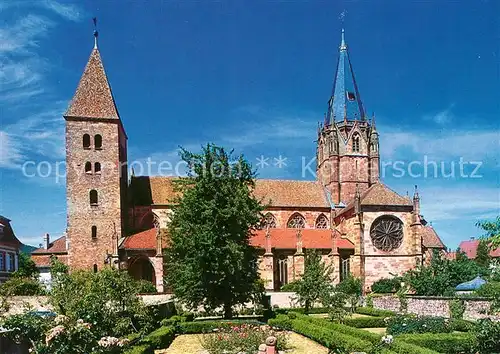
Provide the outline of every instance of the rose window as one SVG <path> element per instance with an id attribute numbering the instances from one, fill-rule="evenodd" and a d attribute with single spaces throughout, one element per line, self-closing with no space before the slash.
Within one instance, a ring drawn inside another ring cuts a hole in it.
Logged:
<path id="1" fill-rule="evenodd" d="M 376 219 L 372 225 L 370 233 L 371 238 L 373 243 L 375 247 L 383 251 L 391 251 L 398 248 L 401 244 L 403 239 L 403 224 L 398 218 L 390 216 L 383 216 Z"/>

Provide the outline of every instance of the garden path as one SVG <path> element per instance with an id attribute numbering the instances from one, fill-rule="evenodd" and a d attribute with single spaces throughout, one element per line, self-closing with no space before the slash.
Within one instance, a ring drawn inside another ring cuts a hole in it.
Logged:
<path id="1" fill-rule="evenodd" d="M 204 354 L 206 353 L 202 347 L 199 335 L 195 334 L 193 335 L 182 335 L 177 337 L 172 343 L 168 349 L 156 350 L 154 354 Z M 298 334 L 292 332 L 289 337 L 290 342 L 293 347 L 293 351 L 287 351 L 287 353 L 294 354 L 328 354 L 328 349 L 309 339 Z"/>

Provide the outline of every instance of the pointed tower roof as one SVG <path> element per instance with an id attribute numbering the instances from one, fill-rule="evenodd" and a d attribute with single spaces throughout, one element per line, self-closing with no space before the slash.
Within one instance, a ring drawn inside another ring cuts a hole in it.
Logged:
<path id="1" fill-rule="evenodd" d="M 344 29 L 342 29 L 342 36 L 339 55 L 332 93 L 329 103 L 328 114 L 328 120 L 330 124 L 336 121 L 349 120 L 365 120 L 365 114 L 358 89 L 344 36 Z"/>
<path id="2" fill-rule="evenodd" d="M 75 94 L 71 102 L 67 111 L 64 116 L 69 117 L 94 118 L 119 119 L 119 115 L 107 76 L 106 75 L 100 54 L 97 44 L 97 31 L 94 32 L 95 40 L 94 47 L 79 83 Z"/>

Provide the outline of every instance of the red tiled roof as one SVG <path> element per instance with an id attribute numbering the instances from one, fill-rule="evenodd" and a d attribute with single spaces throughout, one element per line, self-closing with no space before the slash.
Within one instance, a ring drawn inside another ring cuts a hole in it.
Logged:
<path id="1" fill-rule="evenodd" d="M 156 245 L 157 245 L 156 241 L 157 229 L 153 228 L 146 230 L 126 237 L 121 247 L 127 249 L 156 249 Z"/>
<path id="2" fill-rule="evenodd" d="M 100 118 L 106 118 L 119 119 L 119 115 L 115 103 L 109 83 L 106 75 L 98 49 L 94 48 L 91 54 L 74 96 L 64 117 L 71 117 Z"/>
<path id="3" fill-rule="evenodd" d="M 469 259 L 474 259 L 476 256 L 477 250 L 480 240 L 470 240 L 466 241 L 462 241 L 459 246 L 460 249 L 466 254 Z M 490 252 L 491 257 L 500 257 L 500 248 L 496 249 L 491 251 Z"/>
<path id="4" fill-rule="evenodd" d="M 255 184 L 255 188 L 254 192 L 255 196 L 265 204 L 270 203 L 271 206 L 280 207 L 311 207 L 330 208 L 324 189 L 318 182 L 312 181 L 282 180 L 256 179 Z M 140 177 L 134 177 L 131 183 L 134 201 L 141 205 L 168 205 L 180 194 L 174 190 L 174 182 L 178 177 L 152 177 L 142 176 Z"/>
<path id="5" fill-rule="evenodd" d="M 37 267 L 50 267 L 51 263 L 51 257 L 53 257 L 53 255 L 47 254 L 41 254 L 33 255 L 33 253 L 31 257 Z M 65 254 L 59 254 L 55 257 L 64 264 L 68 265 L 68 256 Z"/>
<path id="6" fill-rule="evenodd" d="M 59 238 L 50 243 L 49 244 L 49 248 L 47 249 L 43 248 L 39 248 L 33 251 L 32 254 L 46 254 L 63 253 L 67 253 L 66 244 L 66 236 L 63 236 Z"/>
<path id="7" fill-rule="evenodd" d="M 331 235 L 332 231 L 327 229 L 302 229 L 302 244 L 304 248 L 315 248 L 330 249 L 332 245 Z M 128 249 L 156 249 L 156 229 L 152 228 L 127 237 L 121 247 Z M 270 229 L 271 239 L 271 247 L 282 249 L 296 249 L 297 233 L 297 229 Z M 266 243 L 265 234 L 265 230 L 257 230 L 254 234 L 250 241 L 253 246 L 261 248 L 265 248 Z M 337 247 L 340 249 L 353 249 L 354 245 L 347 239 L 337 238 Z"/>
<path id="8" fill-rule="evenodd" d="M 442 241 L 435 231 L 432 226 L 428 225 L 423 227 L 423 236 L 422 238 L 423 246 L 427 248 L 439 248 L 444 249 L 446 248 Z"/>
<path id="9" fill-rule="evenodd" d="M 302 233 L 301 238 L 303 247 L 311 249 L 328 249 L 332 248 L 332 230 L 326 229 L 302 229 Z M 284 229 L 270 229 L 270 233 L 271 247 L 281 249 L 297 249 L 297 229 L 286 228 Z M 254 234 L 250 241 L 253 246 L 261 248 L 265 248 L 266 242 L 265 230 L 257 230 Z M 342 249 L 354 249 L 354 245 L 349 240 L 341 238 L 337 238 L 337 248 Z"/>

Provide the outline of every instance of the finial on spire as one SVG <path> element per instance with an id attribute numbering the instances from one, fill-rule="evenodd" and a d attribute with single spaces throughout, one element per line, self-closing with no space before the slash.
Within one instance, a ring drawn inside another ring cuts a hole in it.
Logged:
<path id="1" fill-rule="evenodd" d="M 94 37 L 94 49 L 97 49 L 98 47 L 97 41 L 98 37 L 97 24 L 97 19 L 95 16 L 93 19 L 94 29 L 93 33 Z"/>
<path id="2" fill-rule="evenodd" d="M 420 199 L 419 198 L 418 188 L 416 184 L 415 186 L 414 193 L 414 197 L 412 198 L 416 199 Z"/>
<path id="3" fill-rule="evenodd" d="M 344 32 L 345 34 L 344 28 L 342 28 L 341 33 L 341 41 L 340 50 L 343 51 L 341 50 L 346 50 L 347 48 L 345 41 L 345 36 Z"/>

